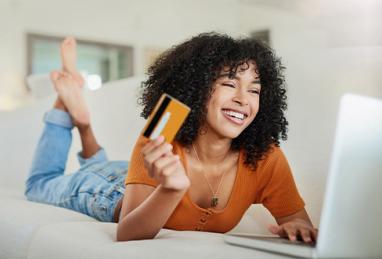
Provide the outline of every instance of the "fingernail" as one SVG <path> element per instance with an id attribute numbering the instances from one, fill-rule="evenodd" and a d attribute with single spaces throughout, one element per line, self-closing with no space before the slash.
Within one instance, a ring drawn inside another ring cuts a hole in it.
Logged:
<path id="1" fill-rule="evenodd" d="M 164 140 L 164 136 L 162 135 L 161 135 L 156 139 L 161 142 Z"/>

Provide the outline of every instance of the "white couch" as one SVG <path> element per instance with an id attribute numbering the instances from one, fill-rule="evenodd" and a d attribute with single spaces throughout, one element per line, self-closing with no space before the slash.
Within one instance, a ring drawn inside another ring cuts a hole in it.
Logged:
<path id="1" fill-rule="evenodd" d="M 184 231 L 161 230 L 157 237 L 152 240 L 121 242 L 115 242 L 116 223 L 103 223 L 77 212 L 44 204 L 27 201 L 23 194 L 25 181 L 31 162 L 33 153 L 43 126 L 42 117 L 44 112 L 52 106 L 55 96 L 50 96 L 43 99 L 37 100 L 34 104 L 15 111 L 0 113 L 0 242 L 0 258 L 66 258 L 213 258 L 253 258 L 257 256 L 264 258 L 281 258 L 281 256 L 228 245 L 224 243 L 221 234 Z M 92 114 L 93 128 L 100 144 L 105 147 L 110 159 L 123 160 L 129 160 L 132 148 L 139 133 L 144 124 L 144 120 L 139 116 L 140 110 L 137 104 L 138 89 L 142 78 L 131 78 L 131 79 L 105 84 L 102 89 L 94 92 L 85 92 Z M 246 232 L 267 233 L 265 225 L 273 220 L 261 206 L 252 206 L 244 216 L 241 222 L 233 231 L 240 232 Z M 74 130 L 73 143 L 66 169 L 66 173 L 71 173 L 78 167 L 75 154 L 81 148 L 77 132 Z"/>

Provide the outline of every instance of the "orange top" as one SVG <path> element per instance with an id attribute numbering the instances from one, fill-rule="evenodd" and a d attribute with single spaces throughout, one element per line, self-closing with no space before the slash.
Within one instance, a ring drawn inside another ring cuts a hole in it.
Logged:
<path id="1" fill-rule="evenodd" d="M 283 153 L 280 148 L 274 147 L 267 155 L 265 159 L 259 161 L 255 171 L 244 165 L 244 152 L 240 151 L 236 176 L 235 181 L 228 203 L 224 209 L 218 210 L 211 208 L 206 209 L 200 207 L 191 200 L 188 191 L 184 196 L 166 223 L 164 227 L 169 229 L 180 230 L 194 230 L 224 233 L 235 227 L 251 204 L 258 203 L 262 203 L 271 213 L 276 218 L 291 215 L 304 208 L 304 202 L 298 192 L 288 163 Z M 136 143 L 129 166 L 125 184 L 144 184 L 156 187 L 159 183 L 149 176 L 147 171 L 144 166 L 144 161 L 141 150 L 148 140 L 141 136 Z M 185 159 L 183 148 L 180 144 L 174 141 L 173 143 L 173 152 L 180 155 L 181 161 L 186 169 L 188 163 Z"/>

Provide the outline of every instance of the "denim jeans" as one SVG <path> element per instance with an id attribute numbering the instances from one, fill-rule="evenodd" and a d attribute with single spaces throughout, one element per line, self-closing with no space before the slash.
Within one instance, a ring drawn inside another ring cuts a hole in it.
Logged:
<path id="1" fill-rule="evenodd" d="M 45 113 L 44 119 L 45 125 L 42 135 L 39 140 L 30 171 L 26 183 L 25 195 L 28 200 L 49 204 L 77 211 L 98 219 L 99 221 L 110 222 L 114 221 L 114 211 L 119 201 L 123 196 L 125 188 L 124 183 L 128 165 L 127 161 L 108 161 L 105 150 L 102 148 L 90 158 L 84 159 L 78 152 L 77 155 L 80 165 L 80 169 L 76 172 L 72 174 L 64 174 L 66 164 L 72 140 L 72 134 L 73 124 L 68 113 L 57 109 L 53 109 Z"/>

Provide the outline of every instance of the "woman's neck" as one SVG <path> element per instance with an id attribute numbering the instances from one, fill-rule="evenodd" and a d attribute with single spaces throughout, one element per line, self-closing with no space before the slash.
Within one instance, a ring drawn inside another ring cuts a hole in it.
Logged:
<path id="1" fill-rule="evenodd" d="M 218 138 L 217 136 L 213 136 L 208 133 L 204 135 L 199 135 L 196 139 L 193 144 L 196 151 L 199 159 L 201 163 L 210 165 L 211 166 L 217 165 L 218 166 L 225 162 L 229 155 L 232 139 L 226 138 Z"/>

